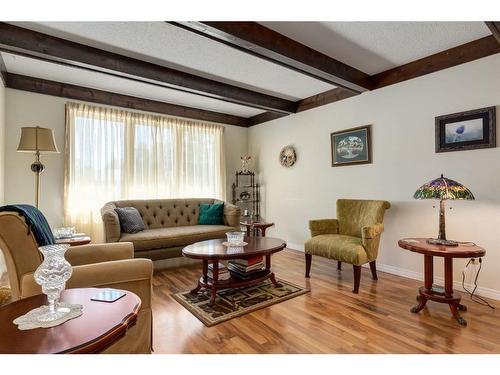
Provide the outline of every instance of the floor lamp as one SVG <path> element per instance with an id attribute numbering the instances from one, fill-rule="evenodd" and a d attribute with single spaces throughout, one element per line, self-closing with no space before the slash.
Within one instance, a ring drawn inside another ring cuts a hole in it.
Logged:
<path id="1" fill-rule="evenodd" d="M 18 148 L 17 149 L 18 152 L 35 152 L 35 162 L 31 166 L 31 171 L 35 173 L 35 206 L 39 209 L 40 195 L 40 175 L 43 171 L 45 167 L 40 161 L 40 153 L 59 153 L 55 141 L 53 131 L 53 129 L 43 128 L 36 126 L 38 127 L 21 127 L 21 136 Z"/>

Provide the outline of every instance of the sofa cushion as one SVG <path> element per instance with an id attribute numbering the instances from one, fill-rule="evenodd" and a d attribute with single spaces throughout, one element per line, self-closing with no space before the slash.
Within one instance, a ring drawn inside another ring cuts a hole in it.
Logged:
<path id="1" fill-rule="evenodd" d="M 225 238 L 225 233 L 235 229 L 231 227 L 222 225 L 196 225 L 192 226 L 182 226 L 166 228 L 148 229 L 138 233 L 133 234 L 123 233 L 119 242 L 133 242 L 135 251 L 140 251 L 179 246 L 186 246 L 195 242 L 211 239 L 221 238 Z"/>
<path id="2" fill-rule="evenodd" d="M 362 244 L 361 238 L 350 236 L 334 234 L 326 234 L 316 236 L 308 240 L 305 244 L 305 252 L 308 254 L 316 255 L 356 265 L 360 265 L 368 262 L 367 254 Z"/>
<path id="3" fill-rule="evenodd" d="M 223 225 L 224 204 L 200 204 L 198 224 L 203 225 Z"/>
<path id="4" fill-rule="evenodd" d="M 121 230 L 126 233 L 136 233 L 144 230 L 145 228 L 144 223 L 139 212 L 136 208 L 132 207 L 125 207 L 121 208 L 116 208 L 115 211 L 117 212 L 120 222 Z"/>

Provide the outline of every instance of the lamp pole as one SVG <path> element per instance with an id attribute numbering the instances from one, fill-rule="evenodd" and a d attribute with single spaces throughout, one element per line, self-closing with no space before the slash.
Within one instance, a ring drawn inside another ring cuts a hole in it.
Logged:
<path id="1" fill-rule="evenodd" d="M 440 200 L 439 219 L 439 229 L 438 240 L 446 241 L 445 221 L 445 204 L 443 199 Z"/>
<path id="2" fill-rule="evenodd" d="M 448 240 L 446 239 L 445 220 L 445 200 L 441 199 L 440 198 L 439 219 L 439 231 L 438 238 L 436 239 L 429 239 L 427 242 L 431 244 L 449 246 L 458 246 L 458 243 L 456 241 Z"/>
<path id="3" fill-rule="evenodd" d="M 37 150 L 35 154 L 36 156 L 35 161 L 31 166 L 31 171 L 35 173 L 35 207 L 39 209 L 40 193 L 40 173 L 42 173 L 44 169 L 44 165 L 40 162 L 40 151 Z"/>

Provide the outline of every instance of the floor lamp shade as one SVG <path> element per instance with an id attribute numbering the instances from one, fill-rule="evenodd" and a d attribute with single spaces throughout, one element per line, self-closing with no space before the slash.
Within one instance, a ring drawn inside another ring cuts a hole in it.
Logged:
<path id="1" fill-rule="evenodd" d="M 50 152 L 57 153 L 59 152 L 56 145 L 52 129 L 37 127 L 23 127 L 21 130 L 21 136 L 19 144 L 17 151 L 22 152 Z"/>
<path id="2" fill-rule="evenodd" d="M 23 127 L 21 130 L 21 136 L 18 148 L 17 149 L 18 152 L 31 152 L 35 153 L 35 162 L 31 165 L 31 169 L 35 174 L 35 206 L 39 208 L 40 192 L 40 173 L 44 171 L 44 166 L 40 161 L 40 153 L 58 153 L 57 145 L 56 145 L 52 129 L 37 127 Z"/>

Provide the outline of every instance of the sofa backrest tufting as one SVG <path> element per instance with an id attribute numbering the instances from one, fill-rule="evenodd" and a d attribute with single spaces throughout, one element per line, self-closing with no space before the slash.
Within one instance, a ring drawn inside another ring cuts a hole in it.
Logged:
<path id="1" fill-rule="evenodd" d="M 138 210 L 142 218 L 147 229 L 153 229 L 169 227 L 195 225 L 198 223 L 199 213 L 199 205 L 204 203 L 213 204 L 214 202 L 223 203 L 214 199 L 204 198 L 193 198 L 189 199 L 169 199 L 147 200 L 125 200 L 112 202 L 117 207 L 133 207 Z"/>

